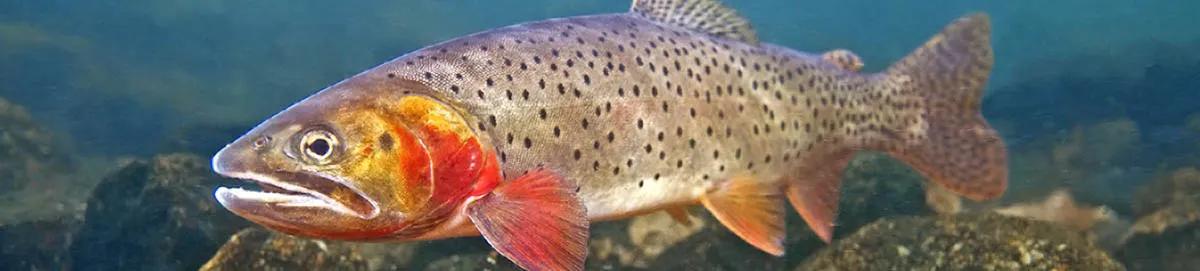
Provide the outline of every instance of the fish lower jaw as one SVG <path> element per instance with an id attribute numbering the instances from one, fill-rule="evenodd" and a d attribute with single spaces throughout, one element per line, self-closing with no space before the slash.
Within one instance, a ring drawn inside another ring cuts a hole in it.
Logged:
<path id="1" fill-rule="evenodd" d="M 253 205 L 288 208 L 302 208 L 323 209 L 346 215 L 363 218 L 365 219 L 364 215 L 355 212 L 344 205 L 332 199 L 316 193 L 312 191 L 303 191 L 287 190 L 294 193 L 280 193 L 264 191 L 249 190 L 238 187 L 220 187 L 215 191 L 214 195 L 218 202 L 227 209 L 235 210 L 243 208 L 247 205 Z"/>

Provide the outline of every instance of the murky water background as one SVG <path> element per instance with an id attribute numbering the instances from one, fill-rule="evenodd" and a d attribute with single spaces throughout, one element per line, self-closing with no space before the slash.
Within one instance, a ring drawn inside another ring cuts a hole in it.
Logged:
<path id="1" fill-rule="evenodd" d="M 727 3 L 749 18 L 765 41 L 813 52 L 845 47 L 863 57 L 868 71 L 880 70 L 907 53 L 954 18 L 975 10 L 991 13 L 996 62 L 983 111 L 1009 144 L 1012 175 L 1009 192 L 1001 201 L 965 206 L 971 215 L 939 218 L 926 203 L 921 178 L 891 159 L 868 155 L 856 161 L 848 174 L 835 246 L 823 246 L 792 216 L 787 258 L 775 259 L 750 249 L 707 217 L 696 227 L 676 225 L 662 215 L 600 225 L 594 230 L 589 268 L 638 269 L 795 269 L 857 266 L 848 254 L 835 252 L 859 241 L 885 252 L 866 258 L 897 259 L 907 267 L 953 266 L 954 261 L 997 262 L 997 267 L 1040 268 L 1036 263 L 1072 263 L 1076 270 L 1110 257 L 1133 270 L 1160 270 L 1196 264 L 1200 249 L 1200 66 L 1200 3 L 1181 1 L 948 1 L 731 1 Z M 222 181 L 208 174 L 207 159 L 216 149 L 266 117 L 321 88 L 411 50 L 457 36 L 524 21 L 627 10 L 627 1 L 282 1 L 128 1 L 0 0 L 0 269 L 31 270 L 194 269 L 209 261 L 230 235 L 249 225 L 214 204 L 210 190 Z M 361 245 L 293 239 L 262 232 L 245 232 L 227 246 L 225 262 L 268 262 L 291 268 L 432 269 L 511 268 L 476 238 L 403 245 Z M 1091 217 L 1096 226 L 1080 230 L 979 215 L 1010 207 L 1045 203 L 1052 190 L 1066 189 L 1075 212 L 1108 211 Z M 995 230 L 997 224 L 1037 232 L 1033 237 L 1014 234 L 1001 241 L 973 239 L 956 233 Z M 871 234 L 887 225 L 930 229 L 909 234 L 928 239 L 896 240 Z M 1014 250 L 989 256 L 993 245 Z M 907 221 L 900 215 L 915 215 L 927 220 Z"/>

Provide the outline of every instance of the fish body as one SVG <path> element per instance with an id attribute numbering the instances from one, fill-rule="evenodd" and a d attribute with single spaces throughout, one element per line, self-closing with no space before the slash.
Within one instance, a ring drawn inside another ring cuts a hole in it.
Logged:
<path id="1" fill-rule="evenodd" d="M 519 176 L 528 170 L 541 167 L 554 169 L 566 178 L 577 182 L 590 219 L 617 218 L 666 206 L 693 203 L 718 183 L 740 174 L 752 174 L 767 182 L 782 181 L 823 145 L 845 143 L 851 139 L 845 129 L 865 129 L 875 119 L 843 123 L 838 117 L 875 111 L 858 89 L 870 87 L 871 78 L 840 69 L 815 56 L 772 45 L 752 45 L 657 23 L 627 13 L 551 20 L 498 29 L 419 50 L 371 71 L 384 79 L 388 74 L 420 82 L 442 92 L 430 94 L 452 100 L 469 115 L 478 133 L 495 147 L 505 176 Z"/>
<path id="2" fill-rule="evenodd" d="M 505 256 L 527 269 L 574 269 L 581 266 L 588 222 L 615 219 L 702 203 L 725 225 L 752 244 L 772 254 L 781 254 L 783 202 L 788 200 L 823 240 L 831 238 L 842 168 L 857 150 L 880 150 L 904 160 L 933 181 L 971 199 L 988 199 L 1003 193 L 1006 176 L 1003 144 L 978 113 L 980 94 L 992 63 L 986 17 L 978 14 L 956 22 L 911 55 L 880 74 L 860 73 L 861 60 L 845 49 L 817 55 L 759 42 L 746 21 L 712 0 L 636 1 L 631 12 L 546 20 L 493 29 L 420 49 L 340 82 L 274 116 L 216 155 L 213 169 L 228 176 L 254 180 L 266 190 L 220 189 L 216 195 L 227 208 L 256 222 L 288 233 L 334 239 L 430 239 L 481 234 Z M 557 251 L 548 256 L 530 251 Z"/>

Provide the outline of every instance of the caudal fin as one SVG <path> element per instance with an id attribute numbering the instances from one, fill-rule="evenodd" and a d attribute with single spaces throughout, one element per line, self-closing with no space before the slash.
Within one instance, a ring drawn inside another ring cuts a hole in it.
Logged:
<path id="1" fill-rule="evenodd" d="M 997 197 L 1005 191 L 1007 180 L 1007 166 L 1005 149 L 1002 140 L 981 115 L 980 106 L 984 88 L 993 64 L 993 55 L 989 39 L 990 27 L 988 16 L 980 13 L 967 16 L 955 21 L 912 53 L 890 67 L 886 72 L 889 81 L 898 92 L 917 96 L 924 124 L 911 131 L 904 131 L 906 137 L 882 147 L 885 151 L 910 165 L 931 181 L 973 200 L 985 200 Z"/>

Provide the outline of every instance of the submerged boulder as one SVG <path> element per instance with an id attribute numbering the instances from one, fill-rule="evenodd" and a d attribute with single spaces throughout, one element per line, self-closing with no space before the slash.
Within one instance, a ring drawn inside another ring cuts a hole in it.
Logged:
<path id="1" fill-rule="evenodd" d="M 70 253 L 73 266 L 91 270 L 177 270 L 196 269 L 216 251 L 219 246 L 238 230 L 247 226 L 247 222 L 220 207 L 211 196 L 216 186 L 230 182 L 212 174 L 205 159 L 190 154 L 172 154 L 158 156 L 148 161 L 139 160 L 131 162 L 105 178 L 97 186 L 88 202 L 83 224 L 71 243 Z"/>
<path id="2" fill-rule="evenodd" d="M 278 234 L 258 228 L 248 228 L 231 237 L 210 260 L 199 269 L 203 271 L 230 270 L 366 270 L 367 262 L 363 257 L 352 250 L 342 246 L 330 246 L 324 241 L 300 238 Z"/>
<path id="3" fill-rule="evenodd" d="M 1082 235 L 1048 223 L 990 214 L 965 215 L 932 217 L 908 217 L 886 218 L 866 226 L 852 235 L 817 253 L 796 270 L 1079 270 L 1123 270 L 1122 266 L 1111 258 L 1102 250 L 1091 243 Z"/>
<path id="4" fill-rule="evenodd" d="M 703 216 L 710 221 L 711 226 L 705 227 L 699 232 L 668 248 L 650 264 L 648 270 L 781 270 L 788 266 L 788 257 L 776 257 L 758 250 L 741 239 L 707 214 Z M 810 242 L 819 242 L 811 232 L 806 232 L 807 236 L 797 236 L 802 246 L 808 246 Z M 803 253 L 793 254 L 793 237 L 789 236 L 789 240 L 786 246 L 789 257 L 804 255 Z M 808 231 L 805 229 L 791 229 L 802 226 L 793 224 L 789 226 L 789 233 L 800 231 Z"/>
<path id="5" fill-rule="evenodd" d="M 267 230 L 257 227 L 252 227 L 243 230 L 231 237 L 199 270 L 206 271 L 231 270 L 409 270 L 407 266 L 414 255 L 416 244 L 410 243 L 375 243 L 328 241 L 298 237 Z"/>
<path id="6" fill-rule="evenodd" d="M 0 97 L 0 207 L 0 226 L 31 221 L 48 221 L 75 215 L 82 212 L 85 197 L 79 194 L 86 194 L 91 183 L 79 181 L 74 175 L 78 173 L 75 156 L 68 154 L 57 136 L 51 133 L 40 124 L 22 107 Z"/>
<path id="7" fill-rule="evenodd" d="M 835 232 L 835 238 L 853 233 L 860 227 L 884 217 L 910 215 L 923 215 L 932 213 L 926 202 L 926 193 L 924 187 L 924 178 L 909 166 L 882 153 L 865 152 L 860 154 L 846 167 L 841 190 L 842 194 L 839 204 Z"/>
<path id="8" fill-rule="evenodd" d="M 461 271 L 484 270 L 507 271 L 520 271 L 521 269 L 494 251 L 489 252 L 477 252 L 448 255 L 430 262 L 421 270 L 440 271 Z"/>
<path id="9" fill-rule="evenodd" d="M 1200 193 L 1187 199 L 1175 200 L 1171 205 L 1149 215 L 1143 217 L 1135 223 L 1124 245 L 1116 254 L 1131 270 L 1195 270 L 1196 266 L 1200 266 L 1200 218 Z"/>
<path id="10" fill-rule="evenodd" d="M 72 168 L 70 161 L 57 144 L 55 137 L 36 123 L 24 108 L 0 98 L 0 194 L 5 192 L 19 190 L 34 182 L 41 182 L 64 171 Z"/>
<path id="11" fill-rule="evenodd" d="M 1141 216 L 1149 215 L 1171 205 L 1178 200 L 1186 200 L 1195 195 L 1200 195 L 1200 170 L 1193 167 L 1187 167 L 1175 170 L 1170 173 L 1151 181 L 1151 183 L 1138 190 L 1133 199 L 1133 206 L 1136 215 Z"/>
<path id="12" fill-rule="evenodd" d="M 57 219 L 25 222 L 0 226 L 0 265 L 0 269 L 9 270 L 67 270 L 68 264 L 68 249 L 72 235 L 79 226 L 79 219 L 71 216 Z"/>
<path id="13" fill-rule="evenodd" d="M 694 238 L 703 239 L 713 238 L 704 235 L 715 223 L 710 216 L 692 216 L 689 225 L 680 224 L 662 211 L 625 220 L 594 223 L 590 226 L 589 252 L 585 270 L 636 270 L 654 267 L 662 262 L 677 259 L 673 253 L 674 247 L 682 243 L 687 243 Z M 499 255 L 480 237 L 428 242 L 420 248 L 420 254 L 409 269 L 438 270 L 521 270 L 507 259 Z M 696 257 L 689 255 L 683 258 L 696 260 Z"/>
<path id="14" fill-rule="evenodd" d="M 1175 171 L 1171 174 L 1151 184 L 1141 191 L 1135 199 L 1134 206 L 1142 215 L 1135 223 L 1126 236 L 1124 244 L 1116 254 L 1131 270 L 1194 270 L 1196 266 L 1200 266 L 1200 230 L 1200 172 L 1193 168 L 1183 168 Z"/>

